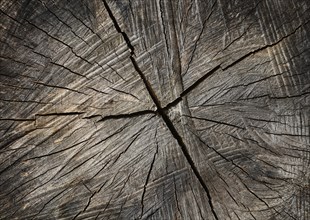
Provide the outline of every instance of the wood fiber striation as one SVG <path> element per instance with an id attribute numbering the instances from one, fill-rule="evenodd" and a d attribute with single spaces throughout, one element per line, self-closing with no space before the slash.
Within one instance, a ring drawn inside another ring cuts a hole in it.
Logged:
<path id="1" fill-rule="evenodd" d="M 310 118 L 310 3 L 306 0 L 285 1 L 251 0 L 242 1 L 204 0 L 88 0 L 49 1 L 45 0 L 2 0 L 0 4 L 0 219 L 140 219 L 277 220 L 310 220 Z"/>

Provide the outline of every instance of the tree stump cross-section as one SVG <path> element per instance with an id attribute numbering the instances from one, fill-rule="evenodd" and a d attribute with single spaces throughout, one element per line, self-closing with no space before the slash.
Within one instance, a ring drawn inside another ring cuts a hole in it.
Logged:
<path id="1" fill-rule="evenodd" d="M 190 219 L 221 220 L 310 220 L 310 34 L 310 2 L 306 0 L 247 0 L 243 1 L 233 0 L 74 0 L 0 0 L 0 219 Z"/>

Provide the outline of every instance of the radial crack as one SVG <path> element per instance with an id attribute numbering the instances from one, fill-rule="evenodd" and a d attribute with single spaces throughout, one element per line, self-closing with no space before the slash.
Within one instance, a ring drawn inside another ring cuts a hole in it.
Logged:
<path id="1" fill-rule="evenodd" d="M 54 88 L 66 90 L 77 93 L 85 95 L 87 95 L 86 93 L 73 89 L 61 86 L 47 84 L 42 82 L 36 81 L 34 81 L 34 83 L 44 86 Z"/>
<path id="2" fill-rule="evenodd" d="M 163 108 L 162 108 L 159 100 L 157 97 L 155 92 L 146 77 L 141 70 L 134 56 L 134 48 L 131 43 L 126 33 L 122 31 L 115 18 L 109 6 L 105 0 L 102 0 L 107 11 L 117 31 L 122 34 L 126 42 L 128 47 L 131 51 L 130 59 L 136 71 L 139 75 L 143 82 L 148 92 L 157 108 L 157 111 L 162 118 L 172 135 L 176 140 L 180 147 L 184 155 L 194 174 L 205 191 L 207 195 L 209 204 L 212 212 L 216 220 L 219 219 L 214 209 L 214 205 L 213 205 L 210 192 L 207 186 L 199 172 L 193 160 L 190 155 L 187 147 L 185 143 L 177 130 Z M 218 67 L 212 73 L 218 69 L 219 69 L 219 65 Z"/>
<path id="3" fill-rule="evenodd" d="M 141 208 L 142 206 L 141 210 L 140 219 L 141 219 L 144 213 L 144 199 L 147 187 L 150 177 L 155 161 L 156 157 L 158 153 L 158 149 L 159 147 L 157 141 L 156 143 L 156 150 L 153 156 L 153 158 L 149 169 L 145 183 L 143 188 L 143 192 L 141 198 Z M 157 134 L 157 130 L 156 129 L 155 138 L 156 139 Z"/>
<path id="4" fill-rule="evenodd" d="M 122 31 L 120 27 L 109 6 L 106 1 L 107 0 L 102 0 L 103 3 L 113 23 L 115 28 L 123 37 L 128 47 L 131 51 L 131 55 L 134 55 L 134 48 L 130 41 L 130 40 L 126 33 Z"/>
<path id="5" fill-rule="evenodd" d="M 102 118 L 98 121 L 96 122 L 105 122 L 103 121 L 114 119 L 133 118 L 145 115 L 152 114 L 156 114 L 156 112 L 152 110 L 141 110 L 143 111 L 139 111 L 130 113 L 121 114 L 111 115 L 104 116 L 98 115 L 92 115 L 82 118 L 85 119 L 89 119 L 97 117 L 101 117 Z"/>
<path id="6" fill-rule="evenodd" d="M 214 67 L 200 78 L 191 85 L 180 94 L 180 96 L 165 106 L 164 109 L 166 110 L 177 105 L 177 104 L 183 100 L 183 98 L 196 88 L 209 77 L 220 69 L 223 71 L 225 71 L 244 60 L 250 56 L 255 54 L 266 49 L 276 46 L 288 38 L 293 35 L 303 26 L 309 23 L 310 21 L 310 20 L 298 26 L 290 33 L 284 36 L 277 41 L 273 43 L 260 47 L 247 53 L 231 63 L 226 66 L 223 66 L 222 63 Z M 287 97 L 279 97 L 282 98 L 287 98 L 296 97 L 294 96 L 291 96 Z M 268 96 L 269 98 L 269 95 L 265 95 L 263 96 Z M 275 98 L 277 97 L 273 97 L 271 98 Z"/>

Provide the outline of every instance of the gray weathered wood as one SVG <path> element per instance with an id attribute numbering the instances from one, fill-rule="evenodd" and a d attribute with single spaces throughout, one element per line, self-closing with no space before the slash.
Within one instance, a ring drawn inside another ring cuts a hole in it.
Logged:
<path id="1" fill-rule="evenodd" d="M 229 0 L 86 0 L 51 1 L 43 0 L 0 0 L 0 219 L 158 219 L 281 220 L 310 220 L 310 142 L 309 138 L 310 88 L 310 2 L 306 0 Z"/>

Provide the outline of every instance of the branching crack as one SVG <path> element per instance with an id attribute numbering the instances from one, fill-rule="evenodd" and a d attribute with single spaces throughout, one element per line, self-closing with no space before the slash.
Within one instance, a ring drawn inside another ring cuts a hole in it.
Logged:
<path id="1" fill-rule="evenodd" d="M 176 140 L 180 147 L 184 155 L 194 174 L 203 188 L 207 194 L 209 204 L 212 212 L 216 220 L 219 219 L 214 209 L 214 205 L 213 205 L 210 192 L 199 171 L 190 155 L 190 154 L 186 145 L 179 133 L 166 113 L 165 109 L 161 107 L 160 101 L 157 97 L 155 92 L 146 77 L 141 70 L 134 56 L 134 48 L 131 43 L 126 33 L 122 31 L 108 4 L 107 4 L 106 0 L 102 0 L 107 11 L 117 31 L 122 34 L 123 37 L 126 42 L 128 47 L 131 51 L 130 59 L 136 71 L 139 75 L 143 82 L 148 92 L 157 108 L 157 112 L 162 118 L 168 128 L 173 136 Z M 212 73 L 221 67 L 218 66 Z"/>
<path id="2" fill-rule="evenodd" d="M 182 98 L 186 96 L 192 91 L 206 79 L 212 75 L 218 70 L 222 67 L 219 65 L 218 65 L 214 67 L 204 75 L 200 78 L 194 83 L 182 92 L 179 97 L 175 99 L 175 100 L 171 102 L 162 109 L 166 110 L 170 109 L 170 108 L 175 106 L 184 99 Z"/>
<path id="3" fill-rule="evenodd" d="M 88 46 L 90 46 L 90 44 L 81 37 L 74 31 L 72 27 L 62 20 L 47 6 L 43 1 L 39 0 L 41 3 L 47 10 L 49 12 L 61 23 L 65 26 L 70 29 L 70 30 L 73 34 L 76 37 L 86 44 Z"/>
<path id="4" fill-rule="evenodd" d="M 278 45 L 285 40 L 293 35 L 303 26 L 310 22 L 310 20 L 298 26 L 289 34 L 281 38 L 277 41 L 273 43 L 260 47 L 245 54 L 235 61 L 231 63 L 226 66 L 223 66 L 222 63 L 214 67 L 200 78 L 196 81 L 190 86 L 181 93 L 179 97 L 165 106 L 164 109 L 167 110 L 172 107 L 176 106 L 176 105 L 184 99 L 182 98 L 188 95 L 188 94 L 196 88 L 204 81 L 220 69 L 223 71 L 225 71 L 229 69 L 247 58 L 257 53 L 266 49 L 271 48 Z M 286 98 L 288 97 L 284 97 L 282 98 Z M 264 95 L 267 96 L 269 95 Z"/>
<path id="5" fill-rule="evenodd" d="M 191 54 L 190 59 L 187 65 L 187 67 L 184 74 L 182 75 L 186 75 L 189 69 L 194 57 L 194 55 L 196 51 L 198 44 L 205 29 L 206 25 L 207 22 L 213 13 L 214 11 L 214 7 L 217 1 L 214 1 L 213 5 L 211 7 L 211 11 L 207 17 L 204 21 L 202 25 L 201 31 L 200 32 L 195 41 L 193 50 Z"/>
<path id="6" fill-rule="evenodd" d="M 83 210 L 79 212 L 74 216 L 73 220 L 77 219 L 78 215 L 79 216 L 86 211 L 90 204 L 93 197 L 102 190 L 102 189 L 108 181 L 107 179 L 100 187 L 99 189 L 92 193 L 90 197 L 89 196 L 88 201 L 86 205 Z"/>

